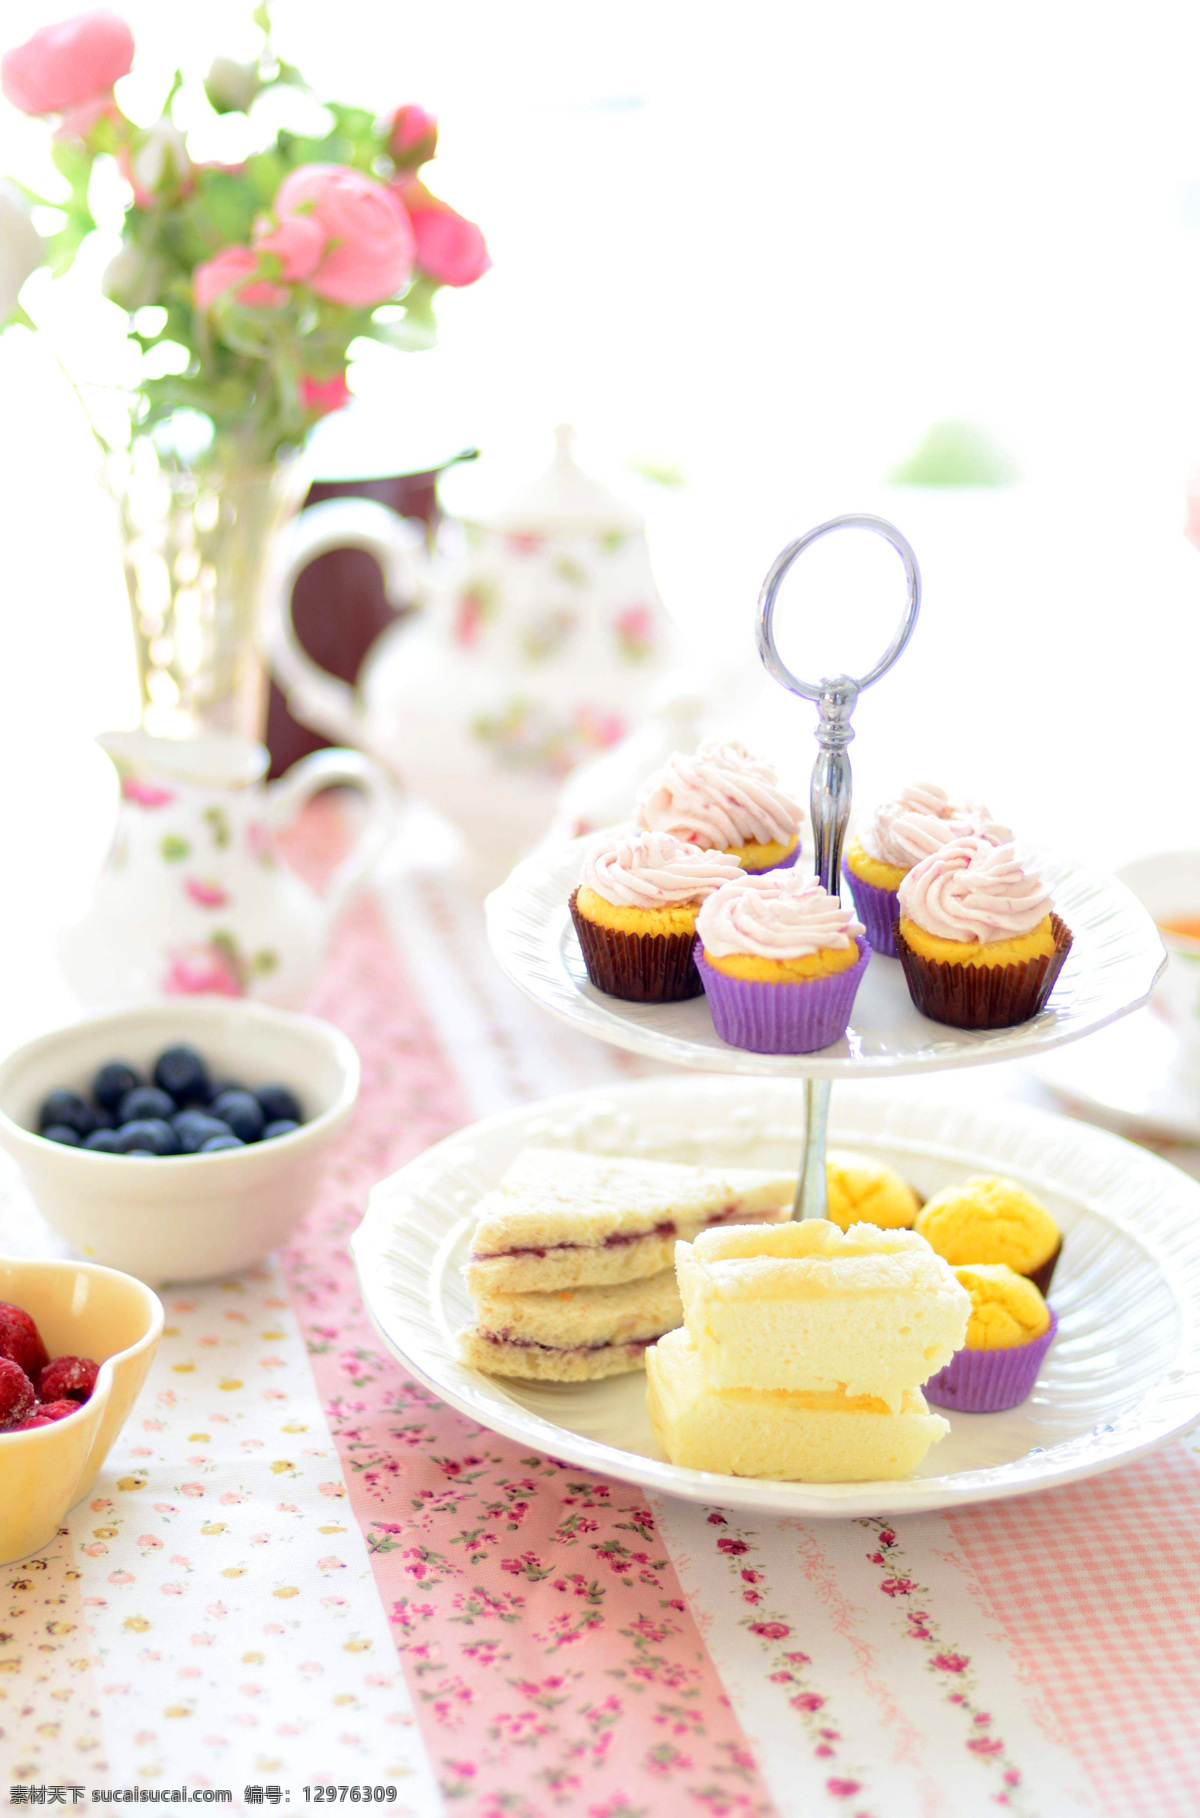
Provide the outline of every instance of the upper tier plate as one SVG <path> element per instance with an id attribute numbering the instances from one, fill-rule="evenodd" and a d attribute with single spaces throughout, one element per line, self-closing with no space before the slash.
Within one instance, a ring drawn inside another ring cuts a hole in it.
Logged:
<path id="1" fill-rule="evenodd" d="M 589 984 L 567 906 L 592 836 L 531 855 L 486 899 L 488 938 L 500 966 L 521 989 L 555 1014 L 603 1041 L 672 1064 L 712 1071 L 832 1077 L 906 1073 L 1019 1058 L 1077 1038 L 1099 1028 L 1146 1001 L 1166 956 L 1151 916 L 1125 886 L 1112 877 L 1080 867 L 1035 848 L 1019 848 L 1019 855 L 1038 867 L 1052 893 L 1055 908 L 1074 933 L 1074 944 L 1045 1011 L 1032 1021 L 1009 1029 L 979 1032 L 957 1030 L 924 1018 L 912 1006 L 899 963 L 874 954 L 856 999 L 854 1019 L 845 1038 L 816 1054 L 791 1056 L 760 1055 L 729 1046 L 716 1035 L 704 997 L 662 1006 L 630 1004 L 598 992 Z"/>

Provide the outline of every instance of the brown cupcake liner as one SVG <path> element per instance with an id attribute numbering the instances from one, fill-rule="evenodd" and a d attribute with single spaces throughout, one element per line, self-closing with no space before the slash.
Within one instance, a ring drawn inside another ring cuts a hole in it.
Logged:
<path id="1" fill-rule="evenodd" d="M 1054 954 L 1002 967 L 970 966 L 931 960 L 915 953 L 904 940 L 898 920 L 894 928 L 896 947 L 913 1003 L 922 1014 L 941 1023 L 968 1029 L 993 1029 L 1013 1026 L 1030 1020 L 1043 1009 L 1070 950 L 1073 936 L 1060 917 L 1050 915 L 1055 943 Z"/>
<path id="2" fill-rule="evenodd" d="M 577 890 L 571 894 L 569 906 L 589 979 L 598 990 L 627 1001 L 650 1003 L 673 1002 L 701 995 L 703 986 L 693 958 L 695 936 L 692 931 L 674 934 L 635 934 L 593 923 L 577 911 Z"/>
<path id="3" fill-rule="evenodd" d="M 1024 1271 L 1025 1275 L 1039 1290 L 1043 1297 L 1047 1296 L 1057 1263 L 1062 1253 L 1063 1243 L 1060 1235 L 1058 1243 L 1048 1258 L 1034 1270 Z"/>

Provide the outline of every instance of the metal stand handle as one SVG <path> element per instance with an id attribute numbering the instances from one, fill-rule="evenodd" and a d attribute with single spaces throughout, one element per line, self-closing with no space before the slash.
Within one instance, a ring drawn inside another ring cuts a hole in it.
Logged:
<path id="1" fill-rule="evenodd" d="M 810 803 L 815 845 L 815 873 L 825 890 L 840 895 L 842 850 L 849 820 L 852 797 L 852 774 L 847 748 L 854 735 L 850 720 L 860 693 L 882 677 L 903 653 L 915 628 L 920 609 L 921 583 L 916 557 L 904 536 L 888 522 L 872 515 L 850 514 L 824 522 L 787 546 L 775 560 L 764 581 L 759 600 L 758 647 L 761 659 L 770 676 L 791 692 L 818 705 L 818 722 L 815 734 L 819 749 L 812 776 Z M 907 603 L 902 623 L 880 660 L 860 679 L 844 675 L 811 683 L 796 677 L 783 662 L 775 642 L 774 619 L 778 590 L 795 560 L 814 543 L 831 532 L 844 529 L 865 530 L 881 536 L 899 554 L 907 579 Z M 811 1078 L 805 1081 L 805 1137 L 793 1214 L 796 1219 L 827 1216 L 826 1143 L 831 1081 Z"/>

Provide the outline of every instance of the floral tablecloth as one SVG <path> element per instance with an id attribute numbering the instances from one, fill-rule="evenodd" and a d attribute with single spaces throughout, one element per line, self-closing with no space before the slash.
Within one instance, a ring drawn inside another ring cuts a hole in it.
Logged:
<path id="1" fill-rule="evenodd" d="M 1032 1818 L 1087 1812 L 1118 1818 L 1193 1818 L 1200 1809 L 1200 1458 L 1193 1438 L 1114 1474 L 1016 1503 L 890 1522 L 766 1520 L 659 1499 L 512 1445 L 438 1404 L 383 1352 L 360 1307 L 346 1247 L 371 1182 L 472 1117 L 575 1085 L 629 1076 L 638 1064 L 574 1038 L 519 1000 L 490 965 L 473 907 L 436 879 L 409 878 L 349 913 L 315 1006 L 354 1037 L 365 1061 L 362 1104 L 330 1170 L 320 1207 L 285 1254 L 234 1280 L 165 1292 L 167 1331 L 150 1383 L 93 1494 L 44 1557 L 0 1570 L 0 1799 L 65 1803 L 110 1789 L 229 1789 L 233 1805 L 305 1806 L 317 1785 L 395 1788 L 394 1812 L 479 1818 L 725 1818 L 968 1818 L 995 1810 Z M 14 1174 L 0 1179 L 0 1246 L 15 1254 L 54 1248 Z"/>

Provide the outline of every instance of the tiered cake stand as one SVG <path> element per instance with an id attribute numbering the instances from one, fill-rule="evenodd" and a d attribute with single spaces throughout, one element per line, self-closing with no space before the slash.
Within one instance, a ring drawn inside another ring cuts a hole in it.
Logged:
<path id="1" fill-rule="evenodd" d="M 1037 1055 L 1106 1025 L 1145 1002 L 1166 957 L 1151 918 L 1115 879 L 1030 850 L 1075 941 L 1045 1011 L 1019 1028 L 971 1033 L 928 1021 L 912 1007 L 898 961 L 872 956 L 846 1037 L 816 1054 L 777 1057 L 731 1048 L 716 1036 L 704 997 L 664 1007 L 629 1004 L 598 993 L 588 982 L 567 907 L 586 842 L 577 841 L 528 858 L 488 900 L 488 937 L 502 969 L 528 995 L 571 1025 L 622 1048 L 718 1078 L 668 1078 L 578 1093 L 479 1123 L 436 1147 L 377 1188 L 354 1246 L 366 1302 L 385 1341 L 434 1391 L 484 1424 L 559 1457 L 675 1494 L 735 1507 L 832 1516 L 939 1507 L 1025 1493 L 1110 1468 L 1180 1432 L 1200 1417 L 1200 1186 L 1112 1135 L 1010 1104 L 947 1104 L 887 1083 L 895 1077 Z M 457 1268 L 467 1252 L 471 1206 L 530 1142 L 649 1157 L 779 1167 L 799 1154 L 796 1216 L 824 1214 L 826 1137 L 894 1164 L 924 1195 L 980 1169 L 1017 1175 L 1051 1208 L 1067 1239 L 1053 1288 L 1060 1329 L 1031 1401 L 1005 1415 L 952 1416 L 952 1430 L 911 1482 L 870 1485 L 767 1483 L 686 1470 L 666 1462 L 648 1426 L 641 1376 L 563 1387 L 487 1378 L 458 1363 L 452 1335 L 470 1313 Z M 855 515 L 823 524 L 781 552 L 760 596 L 759 649 L 772 677 L 818 709 L 811 803 L 817 876 L 836 891 L 850 807 L 851 716 L 859 694 L 889 671 L 909 642 L 920 608 L 918 564 L 902 535 L 880 519 Z M 864 675 L 805 683 L 784 666 L 773 635 L 777 592 L 793 561 L 817 539 L 842 528 L 871 532 L 890 542 L 904 565 L 908 598 L 903 623 L 880 661 Z"/>

